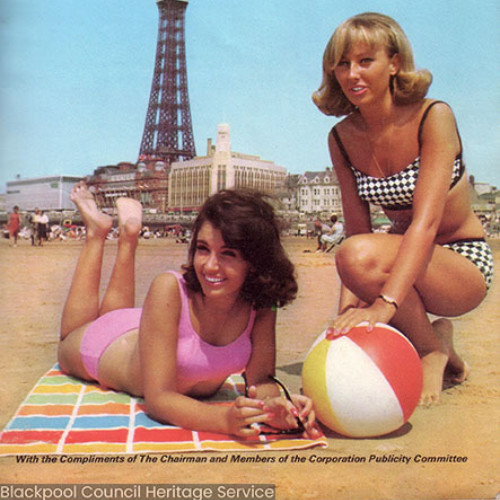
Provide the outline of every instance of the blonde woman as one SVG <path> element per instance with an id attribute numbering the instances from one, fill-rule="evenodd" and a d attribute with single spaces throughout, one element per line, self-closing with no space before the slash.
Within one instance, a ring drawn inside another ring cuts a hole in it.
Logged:
<path id="1" fill-rule="evenodd" d="M 330 335 L 342 335 L 361 321 L 389 323 L 402 331 L 413 343 L 421 357 L 424 374 L 422 404 L 438 402 L 444 376 L 459 384 L 467 378 L 469 367 L 453 348 L 451 322 L 443 317 L 432 322 L 427 314 L 449 317 L 461 315 L 477 307 L 484 298 L 491 283 L 493 270 L 491 250 L 484 239 L 483 227 L 471 209 L 461 141 L 453 113 L 446 103 L 425 98 L 432 79 L 429 70 L 416 71 L 410 43 L 398 23 L 386 15 L 375 13 L 364 13 L 346 20 L 336 29 L 324 52 L 322 85 L 313 95 L 314 102 L 324 114 L 346 117 L 334 126 L 328 137 L 330 153 L 341 187 L 347 239 L 336 254 L 337 269 L 342 282 L 341 296 L 338 313 L 330 328 Z M 389 234 L 373 233 L 370 221 L 369 203 L 381 206 L 393 225 Z"/>

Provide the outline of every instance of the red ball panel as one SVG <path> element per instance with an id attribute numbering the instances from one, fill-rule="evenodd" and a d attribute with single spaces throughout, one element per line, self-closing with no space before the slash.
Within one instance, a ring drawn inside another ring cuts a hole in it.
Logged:
<path id="1" fill-rule="evenodd" d="M 422 388 L 422 369 L 419 356 L 409 341 L 401 334 L 391 327 L 378 324 L 370 333 L 364 325 L 351 329 L 347 336 L 367 353 L 384 375 L 394 391 L 400 402 L 405 421 L 411 416 L 420 399 Z"/>

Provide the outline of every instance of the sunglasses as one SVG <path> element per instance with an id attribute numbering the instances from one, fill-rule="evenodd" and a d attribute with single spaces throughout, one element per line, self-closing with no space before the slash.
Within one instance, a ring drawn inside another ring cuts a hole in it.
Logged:
<path id="1" fill-rule="evenodd" d="M 303 434 L 305 431 L 305 426 L 301 418 L 297 415 L 295 418 L 297 423 L 297 428 L 289 429 L 279 429 L 273 428 L 264 424 L 258 424 L 260 433 L 262 435 L 292 435 Z M 269 375 L 268 378 L 279 386 L 283 392 L 286 399 L 293 405 L 293 402 L 289 391 L 283 382 L 273 375 Z M 246 376 L 246 372 L 242 374 L 244 380 L 245 388 L 245 396 L 248 397 L 248 385 Z"/>

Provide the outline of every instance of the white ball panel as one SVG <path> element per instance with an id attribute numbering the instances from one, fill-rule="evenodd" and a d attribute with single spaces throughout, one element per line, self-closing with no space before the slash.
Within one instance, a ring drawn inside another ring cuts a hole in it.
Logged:
<path id="1" fill-rule="evenodd" d="M 325 373 L 328 396 L 335 414 L 339 420 L 346 434 L 354 437 L 359 436 L 374 436 L 390 432 L 398 428 L 404 423 L 403 414 L 398 400 L 390 385 L 380 370 L 367 354 L 355 343 L 345 336 L 333 341 L 327 355 Z"/>

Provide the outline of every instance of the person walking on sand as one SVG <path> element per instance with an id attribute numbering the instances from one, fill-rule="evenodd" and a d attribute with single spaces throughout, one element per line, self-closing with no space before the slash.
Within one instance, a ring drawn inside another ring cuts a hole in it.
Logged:
<path id="1" fill-rule="evenodd" d="M 27 233 L 29 237 L 31 244 L 31 246 L 35 246 L 35 232 L 36 230 L 34 218 L 34 214 L 30 213 L 28 213 L 25 220 L 26 222 Z"/>
<path id="2" fill-rule="evenodd" d="M 36 208 L 36 219 L 37 241 L 37 246 L 43 246 L 43 240 L 48 241 L 47 231 L 49 222 L 48 216 L 43 212 L 45 211 L 40 211 Z"/>
<path id="3" fill-rule="evenodd" d="M 451 317 L 465 314 L 478 306 L 485 297 L 492 280 L 493 260 L 481 223 L 471 209 L 468 184 L 460 137 L 452 110 L 445 102 L 424 98 L 431 83 L 431 74 L 425 70 L 416 72 L 410 43 L 398 23 L 386 15 L 375 13 L 363 13 L 344 21 L 335 31 L 326 47 L 323 58 L 323 79 L 320 87 L 313 95 L 314 102 L 324 114 L 346 117 L 332 129 L 328 137 L 330 153 L 340 184 L 347 237 L 336 254 L 336 265 L 342 284 L 338 315 L 333 321 L 328 334 L 335 336 L 345 333 L 360 322 L 393 324 L 409 338 L 421 356 L 424 378 L 421 404 L 438 402 L 444 376 L 459 384 L 467 378 L 469 368 L 453 348 Z M 390 234 L 372 233 L 369 204 L 381 205 L 392 225 Z M 427 313 L 445 317 L 431 323 Z"/>
<path id="4" fill-rule="evenodd" d="M 182 274 L 171 272 L 160 273 L 152 283 L 142 308 L 134 308 L 135 253 L 141 228 L 142 209 L 138 201 L 121 197 L 116 202 L 120 229 L 115 265 L 103 301 L 99 303 L 100 274 L 105 241 L 113 220 L 99 211 L 92 195 L 84 183 L 73 187 L 71 198 L 78 208 L 87 230 L 86 236 L 62 315 L 58 360 L 63 371 L 85 380 L 97 381 L 104 386 L 145 398 L 147 410 L 152 418 L 191 429 L 247 436 L 259 435 L 255 423 L 263 423 L 281 432 L 299 432 L 316 436 L 311 399 L 299 395 L 283 398 L 274 375 L 276 307 L 281 307 L 293 300 L 297 290 L 293 267 L 282 247 L 273 209 L 258 193 L 243 191 L 222 191 L 206 200 L 195 222 L 186 265 Z M 227 406 L 213 406 L 198 400 L 215 393 L 229 375 L 245 370 L 247 384 L 246 394 Z"/>
<path id="5" fill-rule="evenodd" d="M 19 208 L 17 205 L 13 207 L 13 211 L 9 214 L 8 229 L 9 233 L 9 237 L 12 241 L 11 246 L 17 247 L 18 236 L 20 231 L 21 219 L 19 212 Z"/>

